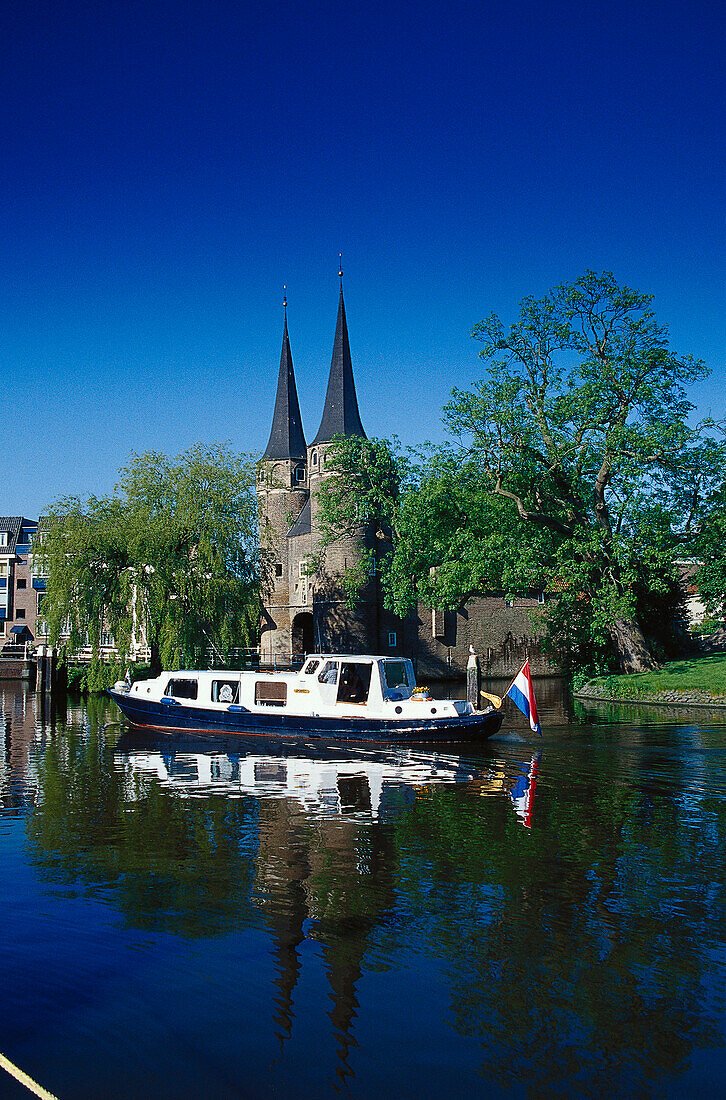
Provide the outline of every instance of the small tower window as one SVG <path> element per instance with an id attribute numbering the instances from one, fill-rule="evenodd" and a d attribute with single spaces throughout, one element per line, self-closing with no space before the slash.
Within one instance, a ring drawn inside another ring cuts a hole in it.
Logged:
<path id="1" fill-rule="evenodd" d="M 282 563 L 275 563 L 274 570 L 275 568 L 275 576 L 278 578 L 282 577 L 283 573 L 283 568 Z"/>
<path id="2" fill-rule="evenodd" d="M 295 471 L 295 481 L 299 483 L 305 481 L 305 471 L 304 467 L 297 467 Z"/>
<path id="3" fill-rule="evenodd" d="M 317 452 L 313 452 L 312 459 L 312 464 L 315 466 L 319 465 L 318 464 L 318 454 Z"/>
<path id="4" fill-rule="evenodd" d="M 390 632 L 388 635 L 388 643 L 389 647 L 395 647 L 397 643 L 397 634 L 394 632 Z"/>

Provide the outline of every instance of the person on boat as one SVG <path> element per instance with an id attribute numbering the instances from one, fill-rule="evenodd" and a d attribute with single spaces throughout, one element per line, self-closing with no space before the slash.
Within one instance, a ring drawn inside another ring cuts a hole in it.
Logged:
<path id="1" fill-rule="evenodd" d="M 362 678 L 354 665 L 348 665 L 344 667 L 341 679 L 338 698 L 341 701 L 353 703 L 364 702 L 366 697 L 366 693 Z"/>

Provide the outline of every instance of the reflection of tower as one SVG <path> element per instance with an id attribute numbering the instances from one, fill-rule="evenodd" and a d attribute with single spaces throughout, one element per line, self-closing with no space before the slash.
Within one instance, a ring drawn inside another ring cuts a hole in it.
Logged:
<path id="1" fill-rule="evenodd" d="M 296 827 L 296 816 L 288 801 L 261 801 L 259 826 L 260 846 L 255 878 L 257 903 L 264 911 L 267 925 L 273 937 L 276 975 L 274 982 L 279 992 L 275 998 L 276 1010 L 274 1018 L 280 1043 L 292 1033 L 292 997 L 301 969 L 298 949 L 304 938 L 304 925 L 307 915 L 307 908 L 304 883 L 310 873 L 306 839 Z"/>
<path id="2" fill-rule="evenodd" d="M 392 856 L 386 835 L 378 826 L 361 828 L 354 821 L 310 817 L 293 800 L 262 800 L 260 804 L 259 843 L 255 874 L 255 904 L 261 909 L 273 939 L 277 989 L 275 1019 L 281 1041 L 291 1033 L 293 1020 L 292 997 L 301 969 L 299 948 L 306 936 L 322 944 L 333 1006 L 329 1014 L 337 1037 L 336 1074 L 341 1080 L 352 1076 L 347 1057 L 355 1041 L 352 1033 L 358 1005 L 356 990 L 370 931 L 393 901 Z M 362 789 L 353 800 L 357 805 L 370 800 L 370 793 Z M 350 776 L 345 797 L 352 799 Z M 365 776 L 358 776 L 361 786 L 368 784 Z"/>

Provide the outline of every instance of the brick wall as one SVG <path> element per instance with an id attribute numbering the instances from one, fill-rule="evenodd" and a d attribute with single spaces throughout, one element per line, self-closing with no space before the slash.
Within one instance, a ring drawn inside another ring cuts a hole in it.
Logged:
<path id="1" fill-rule="evenodd" d="M 553 675 L 558 671 L 549 656 L 542 651 L 541 640 L 545 633 L 543 607 L 536 597 L 519 597 L 508 607 L 503 594 L 471 599 L 456 611 L 439 612 L 419 603 L 416 615 L 416 655 L 419 675 L 431 678 L 465 676 L 470 644 L 481 657 L 483 671 L 491 677 L 512 677 L 528 657 L 533 675 Z"/>

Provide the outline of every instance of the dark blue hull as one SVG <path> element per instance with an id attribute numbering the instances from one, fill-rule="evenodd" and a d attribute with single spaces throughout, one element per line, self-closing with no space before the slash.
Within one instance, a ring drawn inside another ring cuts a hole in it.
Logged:
<path id="1" fill-rule="evenodd" d="M 175 732 L 233 734 L 258 737 L 307 741 L 314 739 L 384 744 L 476 741 L 486 739 L 498 731 L 502 721 L 501 713 L 493 711 L 468 717 L 437 719 L 433 717 L 402 721 L 314 716 L 302 716 L 282 713 L 276 708 L 265 714 L 243 711 L 222 711 L 161 703 L 109 690 L 109 695 L 134 727 Z"/>

